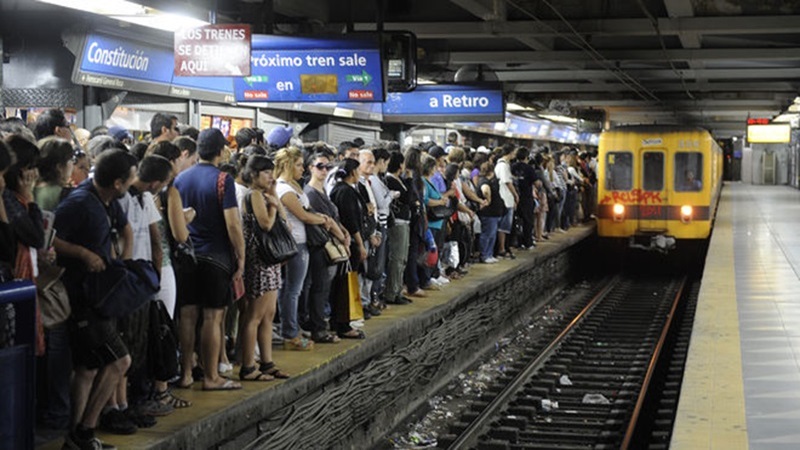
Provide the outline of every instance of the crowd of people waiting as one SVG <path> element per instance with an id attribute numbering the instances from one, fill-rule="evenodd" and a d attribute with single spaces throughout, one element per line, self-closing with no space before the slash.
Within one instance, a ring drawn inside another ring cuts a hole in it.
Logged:
<path id="1" fill-rule="evenodd" d="M 566 147 L 559 152 L 506 145 L 492 149 L 459 147 L 452 132 L 443 147 L 430 142 L 403 148 L 395 141 L 368 147 L 359 139 L 333 146 L 323 143 L 302 144 L 290 127 L 277 127 L 267 134 L 256 128 L 241 129 L 231 141 L 218 130 L 179 126 L 177 117 L 156 113 L 149 134 L 141 143 L 120 126 L 75 133 L 60 110 L 47 110 L 30 129 L 18 118 L 0 122 L 0 282 L 18 278 L 35 280 L 40 293 L 37 301 L 38 409 L 40 426 L 67 430 L 64 449 L 109 449 L 93 435 L 96 428 L 125 435 L 156 424 L 155 418 L 192 406 L 175 389 L 240 390 L 241 383 L 290 377 L 273 361 L 273 344 L 289 350 L 312 351 L 315 344 L 334 344 L 344 339 L 366 339 L 362 323 L 390 305 L 405 305 L 466 275 L 473 264 L 493 264 L 573 226 L 592 217 L 596 180 L 594 155 Z M 101 314 L 86 287 L 87 280 L 102 274 L 117 260 L 148 260 L 159 276 L 160 289 L 137 310 L 119 318 Z M 268 264 L 257 250 L 261 234 L 280 222 L 287 224 L 298 251 L 283 264 Z M 355 318 L 348 315 L 347 272 L 357 271 L 362 311 Z M 334 263 L 313 231 L 320 229 L 347 251 L 346 262 Z M 238 382 L 231 376 L 233 361 L 239 363 Z"/>

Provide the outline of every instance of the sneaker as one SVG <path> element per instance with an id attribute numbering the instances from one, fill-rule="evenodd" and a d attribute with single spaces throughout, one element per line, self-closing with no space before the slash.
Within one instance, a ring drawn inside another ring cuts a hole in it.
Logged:
<path id="1" fill-rule="evenodd" d="M 150 428 L 156 425 L 157 423 L 156 419 L 152 416 L 147 415 L 140 412 L 132 408 L 127 408 L 123 413 L 127 418 L 139 428 Z"/>
<path id="2" fill-rule="evenodd" d="M 274 346 L 278 346 L 283 345 L 284 341 L 284 338 L 279 334 L 273 330 L 272 339 L 272 345 Z"/>
<path id="3" fill-rule="evenodd" d="M 489 264 L 494 264 L 499 262 L 500 261 L 496 258 L 494 257 L 490 257 L 480 261 L 482 262 L 480 263 Z"/>
<path id="4" fill-rule="evenodd" d="M 99 428 L 104 431 L 114 434 L 123 435 L 128 435 L 136 433 L 138 429 L 137 425 L 133 422 L 121 411 L 117 409 L 111 409 L 106 413 L 101 416 L 99 422 Z"/>
<path id="5" fill-rule="evenodd" d="M 82 440 L 70 433 L 66 437 L 61 450 L 117 450 L 117 447 L 110 444 L 107 444 L 94 437 L 87 440 Z"/>
<path id="6" fill-rule="evenodd" d="M 435 281 L 443 285 L 449 284 L 451 282 L 450 279 L 443 275 L 440 275 Z"/>
<path id="7" fill-rule="evenodd" d="M 228 373 L 233 371 L 233 365 L 230 363 L 220 362 L 218 365 L 218 371 L 221 375 L 222 374 Z"/>
<path id="8" fill-rule="evenodd" d="M 298 337 L 284 341 L 284 350 L 304 351 L 308 351 L 313 350 L 315 344 L 311 340 L 298 336 Z"/>
<path id="9" fill-rule="evenodd" d="M 364 312 L 374 317 L 375 316 L 380 316 L 382 313 L 380 309 L 376 307 L 372 304 L 370 304 L 363 307 Z"/>
<path id="10" fill-rule="evenodd" d="M 352 321 L 349 323 L 350 327 L 355 328 L 359 328 L 359 329 L 364 327 L 364 320 L 355 320 L 357 321 Z"/>
<path id="11" fill-rule="evenodd" d="M 159 402 L 149 399 L 140 404 L 137 408 L 138 413 L 147 415 L 152 416 L 160 417 L 165 416 L 171 414 L 174 410 L 173 406 Z"/>
<path id="12" fill-rule="evenodd" d="M 391 303 L 397 305 L 404 305 L 412 303 L 412 302 L 413 301 L 406 297 L 401 295 L 394 299 Z"/>

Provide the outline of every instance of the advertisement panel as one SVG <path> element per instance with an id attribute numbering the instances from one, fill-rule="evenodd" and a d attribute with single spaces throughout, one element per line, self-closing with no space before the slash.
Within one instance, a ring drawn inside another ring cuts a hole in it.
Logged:
<path id="1" fill-rule="evenodd" d="M 177 31 L 174 38 L 174 74 L 178 76 L 194 77 L 217 76 L 250 76 L 251 29 L 249 25 L 237 24 L 224 24 L 222 25 L 210 25 Z"/>
<path id="2" fill-rule="evenodd" d="M 384 85 L 381 56 L 377 37 L 366 36 L 352 37 L 313 38 L 265 35 L 254 35 L 252 39 L 251 76 L 234 79 L 235 100 L 239 102 L 382 102 L 384 98 Z"/>

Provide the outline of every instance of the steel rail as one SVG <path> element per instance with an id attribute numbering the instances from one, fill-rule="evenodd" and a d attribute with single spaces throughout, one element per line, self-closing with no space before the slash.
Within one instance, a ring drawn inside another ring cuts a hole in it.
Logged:
<path id="1" fill-rule="evenodd" d="M 681 281 L 679 288 L 673 300 L 671 308 L 661 332 L 661 334 L 649 362 L 646 373 L 639 391 L 638 398 L 630 419 L 621 445 L 619 450 L 627 450 L 637 443 L 632 442 L 637 431 L 638 423 L 646 400 L 646 396 L 651 381 L 657 368 L 661 353 L 673 324 L 673 320 L 681 300 L 687 280 L 685 276 Z"/>
<path id="2" fill-rule="evenodd" d="M 615 277 L 580 311 L 557 337 L 532 361 L 510 382 L 464 430 L 448 447 L 448 449 L 464 449 L 474 444 L 483 428 L 519 389 L 530 377 L 533 373 L 541 367 L 571 332 L 619 282 L 619 277 Z"/>

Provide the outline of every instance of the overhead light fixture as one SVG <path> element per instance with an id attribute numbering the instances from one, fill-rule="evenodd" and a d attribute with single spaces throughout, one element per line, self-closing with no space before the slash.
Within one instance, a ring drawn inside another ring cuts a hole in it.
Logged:
<path id="1" fill-rule="evenodd" d="M 438 83 L 436 81 L 421 77 L 418 77 L 417 80 L 417 85 L 434 85 Z"/>
<path id="2" fill-rule="evenodd" d="M 553 122 L 574 124 L 579 121 L 575 118 L 562 115 L 552 114 L 539 114 L 539 117 L 549 120 Z"/>
<path id="3" fill-rule="evenodd" d="M 165 12 L 125 0 L 36 0 L 40 2 L 73 9 L 100 15 L 113 19 L 152 28 L 173 32 L 186 28 L 192 28 L 210 24 L 208 22 L 190 16 Z"/>
<path id="4" fill-rule="evenodd" d="M 512 102 L 508 102 L 506 105 L 506 110 L 509 111 L 534 111 L 534 109 L 529 107 L 525 106 Z"/>

